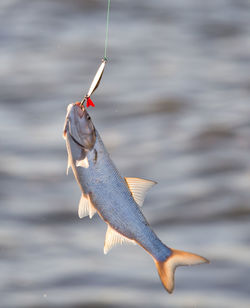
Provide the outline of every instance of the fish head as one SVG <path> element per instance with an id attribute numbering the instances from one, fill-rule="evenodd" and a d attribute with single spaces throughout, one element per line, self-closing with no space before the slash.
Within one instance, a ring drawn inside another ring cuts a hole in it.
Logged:
<path id="1" fill-rule="evenodd" d="M 67 108 L 67 113 L 65 121 L 64 131 L 63 135 L 66 139 L 67 132 L 77 144 L 86 150 L 91 150 L 94 146 L 96 139 L 96 135 L 95 128 L 89 115 L 84 106 L 81 106 L 80 102 L 73 104 L 69 104 Z"/>

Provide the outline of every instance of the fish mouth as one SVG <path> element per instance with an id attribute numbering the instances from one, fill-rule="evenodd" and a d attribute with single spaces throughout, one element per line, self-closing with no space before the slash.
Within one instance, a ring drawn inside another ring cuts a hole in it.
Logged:
<path id="1" fill-rule="evenodd" d="M 92 149 L 94 145 L 96 137 L 95 129 L 91 121 L 89 123 L 90 118 L 87 112 L 81 102 L 77 102 L 69 105 L 67 109 L 67 113 L 64 127 L 63 136 L 65 140 L 68 134 L 77 145 L 86 151 Z M 74 129 L 72 132 L 71 124 L 71 120 L 73 120 L 73 122 L 75 118 L 76 122 L 81 121 L 87 121 L 86 128 L 91 131 L 87 131 L 85 132 L 81 131 L 81 137 L 76 134 L 75 136 Z M 72 114 L 73 118 L 72 119 L 70 118 L 70 114 Z"/>
<path id="2" fill-rule="evenodd" d="M 80 103 L 82 102 L 78 102 L 74 103 L 73 105 L 73 103 L 69 105 L 67 109 L 67 113 L 64 127 L 63 134 L 63 138 L 66 139 L 66 137 L 67 131 L 68 131 L 72 138 L 76 143 L 80 145 L 70 133 L 68 127 L 68 117 L 71 110 L 74 106 L 77 106 L 77 108 L 75 112 L 80 118 L 82 118 L 84 114 L 85 108 L 84 110 L 84 106 Z"/>

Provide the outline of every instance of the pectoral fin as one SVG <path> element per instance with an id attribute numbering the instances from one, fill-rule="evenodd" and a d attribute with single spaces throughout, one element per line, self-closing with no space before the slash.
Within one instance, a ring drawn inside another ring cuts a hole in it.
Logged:
<path id="1" fill-rule="evenodd" d="M 129 177 L 125 177 L 125 181 L 126 181 L 129 188 L 136 203 L 140 206 L 142 206 L 145 198 L 146 193 L 150 188 L 156 184 L 157 184 L 157 182 L 149 180 L 138 178 Z"/>
<path id="2" fill-rule="evenodd" d="M 77 160 L 76 162 L 76 166 L 79 167 L 88 168 L 89 166 L 88 158 L 86 156 L 85 158 L 81 160 Z"/>
<path id="3" fill-rule="evenodd" d="M 67 169 L 66 170 L 66 175 L 68 175 L 69 169 L 71 167 L 70 158 L 68 157 Z"/>
<path id="4" fill-rule="evenodd" d="M 109 224 L 107 230 L 106 235 L 104 247 L 104 254 L 107 254 L 110 249 L 117 244 L 121 244 L 126 243 L 136 244 L 135 241 L 129 239 L 125 237 L 116 231 L 111 227 L 110 228 Z"/>
<path id="5" fill-rule="evenodd" d="M 96 210 L 92 204 L 90 199 L 89 196 L 90 195 L 86 195 L 82 194 L 79 204 L 78 211 L 79 218 L 82 218 L 89 215 L 90 219 L 93 217 L 96 212 Z"/>

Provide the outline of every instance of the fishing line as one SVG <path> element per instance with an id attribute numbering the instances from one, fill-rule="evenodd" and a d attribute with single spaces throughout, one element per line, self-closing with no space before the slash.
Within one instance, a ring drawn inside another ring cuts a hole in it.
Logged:
<path id="1" fill-rule="evenodd" d="M 91 99 L 90 97 L 97 88 L 99 86 L 104 70 L 107 60 L 107 54 L 108 40 L 109 28 L 110 10 L 110 6 L 111 0 L 108 0 L 107 14 L 106 21 L 106 32 L 105 36 L 104 53 L 104 57 L 102 58 L 102 62 L 97 71 L 91 84 L 87 94 L 85 95 L 80 104 L 81 108 L 86 100 L 86 107 L 93 106 L 91 107 L 95 107 L 95 105 Z"/>
<path id="2" fill-rule="evenodd" d="M 107 16 L 106 23 L 106 30 L 105 43 L 104 56 L 104 60 L 108 61 L 107 60 L 107 49 L 108 41 L 109 27 L 110 11 L 110 6 L 111 0 L 108 0 Z"/>

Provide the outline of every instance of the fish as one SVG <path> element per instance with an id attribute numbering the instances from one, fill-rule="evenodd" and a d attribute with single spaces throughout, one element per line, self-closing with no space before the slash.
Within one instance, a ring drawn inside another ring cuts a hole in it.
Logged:
<path id="1" fill-rule="evenodd" d="M 67 169 L 72 168 L 73 173 L 78 184 L 81 190 L 81 196 L 78 209 L 78 214 L 80 218 L 87 216 L 91 218 L 97 213 L 103 221 L 107 224 L 107 228 L 104 246 L 104 255 L 116 244 L 128 243 L 137 244 L 142 247 L 145 251 L 151 255 L 155 263 L 161 281 L 165 289 L 171 294 L 174 289 L 174 274 L 177 266 L 182 266 L 209 263 L 207 259 L 199 255 L 171 248 L 162 243 L 147 221 L 141 210 L 147 191 L 157 183 L 154 181 L 133 177 L 125 177 L 121 176 L 104 145 L 101 138 L 92 121 L 86 109 L 79 101 L 68 105 L 63 134 L 66 144 L 68 156 L 68 164 Z"/>

